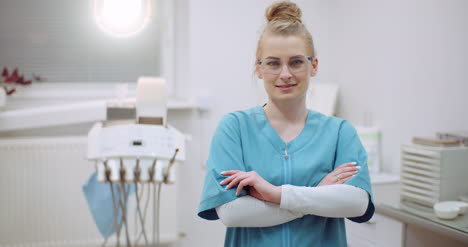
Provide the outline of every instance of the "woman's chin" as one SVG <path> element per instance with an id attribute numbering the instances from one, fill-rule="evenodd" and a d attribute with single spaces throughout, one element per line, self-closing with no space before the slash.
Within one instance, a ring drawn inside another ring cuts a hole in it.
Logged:
<path id="1" fill-rule="evenodd" d="M 275 95 L 272 97 L 271 97 L 274 101 L 279 102 L 286 102 L 297 101 L 304 97 L 304 94 L 300 94 L 296 92 L 297 93 L 284 93 Z"/>

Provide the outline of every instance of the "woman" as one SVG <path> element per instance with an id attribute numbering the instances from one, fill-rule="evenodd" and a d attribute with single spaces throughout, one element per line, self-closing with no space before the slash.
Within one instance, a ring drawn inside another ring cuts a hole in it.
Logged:
<path id="1" fill-rule="evenodd" d="M 348 121 L 334 117 L 329 117 L 306 108 L 306 93 L 310 78 L 316 74 L 318 63 L 310 34 L 301 21 L 301 10 L 292 2 L 279 2 L 271 5 L 266 12 L 267 24 L 259 40 L 256 55 L 256 75 L 264 81 L 264 86 L 268 95 L 268 103 L 262 107 L 258 107 L 225 115 L 220 122 L 212 140 L 204 188 L 198 215 L 211 221 L 220 218 L 227 227 L 225 246 L 346 246 L 344 217 L 356 222 L 368 221 L 374 212 L 370 182 L 366 161 L 367 156 L 354 129 Z"/>

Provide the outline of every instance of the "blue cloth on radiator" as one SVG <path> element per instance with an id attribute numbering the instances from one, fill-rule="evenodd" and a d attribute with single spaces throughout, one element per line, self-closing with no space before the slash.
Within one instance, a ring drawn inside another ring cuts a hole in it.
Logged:
<path id="1" fill-rule="evenodd" d="M 95 171 L 89 178 L 82 188 L 88 204 L 89 209 L 95 222 L 98 229 L 103 237 L 110 236 L 117 231 L 117 225 L 121 223 L 122 210 L 119 210 L 117 219 L 119 221 L 113 224 L 114 218 L 114 208 L 113 204 L 111 187 L 110 183 L 102 184 L 97 181 L 97 174 Z M 119 200 L 119 194 L 117 188 L 118 184 L 113 184 L 115 201 L 117 204 Z M 128 198 L 129 197 L 135 192 L 135 187 L 133 184 L 129 185 L 125 184 L 126 188 L 130 190 Z M 125 203 L 127 206 L 128 197 Z"/>

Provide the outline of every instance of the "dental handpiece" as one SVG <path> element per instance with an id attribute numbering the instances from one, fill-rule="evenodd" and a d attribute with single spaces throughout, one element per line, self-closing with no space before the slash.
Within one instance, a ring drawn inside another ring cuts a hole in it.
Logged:
<path id="1" fill-rule="evenodd" d="M 164 173 L 164 183 L 167 183 L 168 181 L 169 172 L 171 168 L 175 161 L 175 158 L 178 152 L 179 152 L 179 148 L 176 148 L 174 153 L 170 161 L 169 162 L 168 166 L 165 168 Z"/>

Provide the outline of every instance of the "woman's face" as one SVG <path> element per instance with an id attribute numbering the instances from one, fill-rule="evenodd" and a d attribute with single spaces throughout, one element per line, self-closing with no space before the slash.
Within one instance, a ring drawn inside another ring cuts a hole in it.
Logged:
<path id="1" fill-rule="evenodd" d="M 306 93 L 308 88 L 309 78 L 316 74 L 318 62 L 316 58 L 310 58 L 306 43 L 301 37 L 295 36 L 265 35 L 261 41 L 259 54 L 261 62 L 256 64 L 256 72 L 258 77 L 264 80 L 264 86 L 270 100 L 277 102 L 284 102 L 294 100 L 305 100 Z"/>

